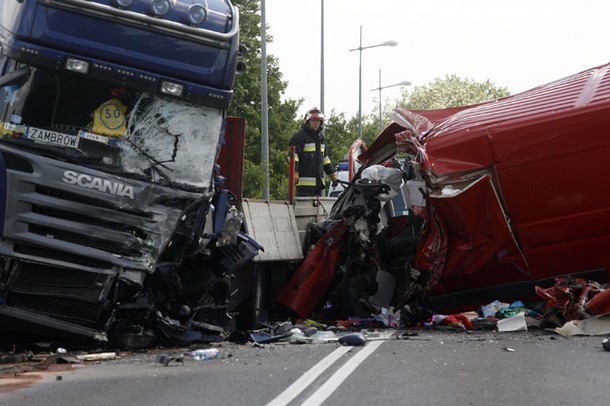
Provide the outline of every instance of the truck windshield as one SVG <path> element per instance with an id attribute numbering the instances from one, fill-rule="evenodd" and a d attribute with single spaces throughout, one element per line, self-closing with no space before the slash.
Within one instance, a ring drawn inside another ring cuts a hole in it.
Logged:
<path id="1" fill-rule="evenodd" d="M 122 175 L 185 188 L 206 188 L 210 186 L 219 137 L 223 121 L 223 112 L 217 109 L 190 104 L 179 100 L 96 81 L 91 79 L 53 71 L 31 68 L 28 75 L 23 75 L 23 66 L 17 80 L 0 81 L 0 142 L 31 150 L 35 153 Z"/>

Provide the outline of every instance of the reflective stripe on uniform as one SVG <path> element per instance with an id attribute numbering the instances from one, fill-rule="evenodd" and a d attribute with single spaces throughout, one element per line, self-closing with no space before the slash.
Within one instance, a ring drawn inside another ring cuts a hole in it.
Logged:
<path id="1" fill-rule="evenodd" d="M 303 152 L 315 152 L 316 150 L 316 144 L 314 143 L 305 143 L 303 148 Z"/>
<path id="2" fill-rule="evenodd" d="M 303 152 L 316 152 L 316 144 L 314 143 L 305 143 L 303 148 Z M 320 144 L 320 150 L 323 151 L 324 151 L 325 147 L 325 144 Z"/>
<path id="3" fill-rule="evenodd" d="M 314 177 L 299 177 L 298 181 L 297 186 L 311 186 L 316 187 L 317 185 L 316 178 Z"/>
<path id="4" fill-rule="evenodd" d="M 326 165 L 331 163 L 331 161 L 329 157 L 327 156 L 326 155 L 323 159 L 323 165 Z"/>

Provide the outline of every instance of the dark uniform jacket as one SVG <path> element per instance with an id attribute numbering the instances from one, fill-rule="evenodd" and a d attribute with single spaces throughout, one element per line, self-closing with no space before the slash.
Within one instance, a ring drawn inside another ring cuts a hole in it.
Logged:
<path id="1" fill-rule="evenodd" d="M 322 130 L 313 131 L 304 125 L 301 130 L 292 136 L 289 145 L 295 147 L 295 170 L 298 174 L 297 195 L 299 194 L 299 190 L 320 191 L 325 189 L 324 176 L 324 172 L 328 175 L 335 173 L 329 157 L 324 135 Z"/>

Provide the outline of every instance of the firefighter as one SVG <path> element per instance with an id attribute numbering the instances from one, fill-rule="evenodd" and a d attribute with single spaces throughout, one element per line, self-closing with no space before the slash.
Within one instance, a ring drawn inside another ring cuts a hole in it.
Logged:
<path id="1" fill-rule="evenodd" d="M 320 196 L 326 186 L 324 181 L 325 173 L 329 176 L 334 185 L 338 182 L 337 177 L 329 157 L 324 135 L 324 115 L 322 111 L 314 107 L 306 113 L 301 130 L 294 134 L 288 144 L 295 147 L 295 174 L 296 196 Z"/>

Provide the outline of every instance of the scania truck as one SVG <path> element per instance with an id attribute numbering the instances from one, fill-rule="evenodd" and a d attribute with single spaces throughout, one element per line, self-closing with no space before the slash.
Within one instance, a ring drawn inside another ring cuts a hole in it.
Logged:
<path id="1" fill-rule="evenodd" d="M 220 340 L 230 320 L 229 304 L 250 261 L 262 248 L 241 230 L 242 214 L 233 205 L 234 195 L 223 187 L 223 176 L 216 161 L 223 144 L 229 102 L 240 58 L 238 9 L 227 0 L 0 0 L 0 335 L 89 339 L 132 348 L 149 346 L 164 339 L 181 342 Z"/>

